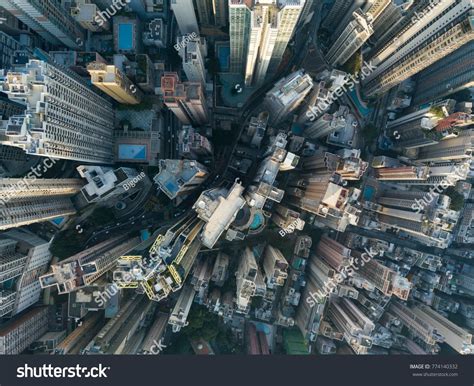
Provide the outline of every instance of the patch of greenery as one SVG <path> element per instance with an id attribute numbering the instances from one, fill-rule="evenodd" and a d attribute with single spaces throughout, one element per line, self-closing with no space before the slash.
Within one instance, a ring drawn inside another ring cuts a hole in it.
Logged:
<path id="1" fill-rule="evenodd" d="M 361 70 L 362 64 L 362 55 L 360 50 L 359 50 L 344 64 L 343 69 L 346 72 L 353 75 L 358 74 Z"/>
<path id="2" fill-rule="evenodd" d="M 440 106 L 430 107 L 430 112 L 436 116 L 434 117 L 440 118 L 438 119 L 442 119 L 446 116 L 445 115 L 442 108 Z"/>
<path id="3" fill-rule="evenodd" d="M 205 340 L 210 341 L 216 338 L 219 333 L 219 323 L 218 316 L 209 312 L 205 307 L 198 305 L 194 305 L 191 309 L 188 318 L 189 323 L 187 327 L 183 329 L 183 333 L 190 339 L 197 339 L 202 338 Z"/>
<path id="4" fill-rule="evenodd" d="M 465 200 L 463 195 L 457 191 L 456 191 L 454 187 L 450 187 L 443 193 L 451 198 L 450 209 L 457 211 L 460 211 L 464 206 Z"/>
<path id="5" fill-rule="evenodd" d="M 239 342 L 235 338 L 229 328 L 224 330 L 220 330 L 215 340 L 216 345 L 219 350 L 219 354 L 243 354 L 243 348 Z"/>
<path id="6" fill-rule="evenodd" d="M 171 344 L 167 345 L 166 349 L 164 350 L 163 354 L 168 355 L 189 355 L 194 354 L 191 345 L 187 336 L 183 334 L 174 334 Z"/>

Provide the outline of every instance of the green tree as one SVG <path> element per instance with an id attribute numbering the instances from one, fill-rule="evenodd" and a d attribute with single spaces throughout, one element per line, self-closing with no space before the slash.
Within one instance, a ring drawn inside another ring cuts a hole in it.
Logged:
<path id="1" fill-rule="evenodd" d="M 197 339 L 202 338 L 208 341 L 215 339 L 219 332 L 218 322 L 219 323 L 217 315 L 210 313 L 205 307 L 196 305 L 192 307 L 192 308 L 189 314 L 188 319 L 189 324 L 183 331 L 189 338 L 193 339 Z"/>
<path id="2" fill-rule="evenodd" d="M 362 64 L 362 55 L 360 51 L 357 51 L 344 65 L 343 67 L 344 71 L 354 75 L 359 73 L 361 69 Z"/>
<path id="3" fill-rule="evenodd" d="M 465 200 L 463 195 L 457 191 L 456 191 L 454 187 L 450 187 L 446 190 L 445 194 L 451 198 L 450 209 L 457 211 L 460 211 L 464 206 Z"/>

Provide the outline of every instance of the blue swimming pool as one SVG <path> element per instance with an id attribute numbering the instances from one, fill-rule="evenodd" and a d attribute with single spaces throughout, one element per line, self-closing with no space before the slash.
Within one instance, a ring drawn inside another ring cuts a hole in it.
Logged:
<path id="1" fill-rule="evenodd" d="M 218 58 L 220 67 L 220 71 L 225 72 L 229 71 L 230 47 L 228 46 L 221 46 L 219 47 L 218 48 Z"/>
<path id="2" fill-rule="evenodd" d="M 360 99 L 359 98 L 355 89 L 354 89 L 350 91 L 349 90 L 348 95 L 352 101 L 355 105 L 361 115 L 365 117 L 366 116 L 370 113 L 370 109 L 368 107 L 364 106 Z"/>
<path id="3" fill-rule="evenodd" d="M 264 222 L 264 219 L 261 213 L 255 213 L 252 223 L 251 222 L 250 228 L 251 230 L 255 230 L 259 228 Z"/>
<path id="4" fill-rule="evenodd" d="M 141 160 L 145 161 L 147 158 L 147 150 L 146 145 L 119 144 L 118 149 L 118 158 L 121 160 Z"/>
<path id="5" fill-rule="evenodd" d="M 64 221 L 64 217 L 58 217 L 56 218 L 55 218 L 51 220 L 54 224 L 59 225 Z"/>
<path id="6" fill-rule="evenodd" d="M 125 51 L 133 49 L 133 25 L 131 24 L 119 24 L 118 29 L 118 48 L 119 50 L 123 50 Z"/>
<path id="7" fill-rule="evenodd" d="M 363 195 L 363 197 L 365 201 L 371 201 L 375 193 L 375 189 L 371 186 L 366 186 Z"/>

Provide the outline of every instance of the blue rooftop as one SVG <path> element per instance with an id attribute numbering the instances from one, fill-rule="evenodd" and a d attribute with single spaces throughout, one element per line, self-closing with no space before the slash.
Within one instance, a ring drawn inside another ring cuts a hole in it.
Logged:
<path id="1" fill-rule="evenodd" d="M 118 49 L 121 50 L 128 51 L 133 49 L 133 24 L 129 23 L 121 23 L 118 27 Z"/>

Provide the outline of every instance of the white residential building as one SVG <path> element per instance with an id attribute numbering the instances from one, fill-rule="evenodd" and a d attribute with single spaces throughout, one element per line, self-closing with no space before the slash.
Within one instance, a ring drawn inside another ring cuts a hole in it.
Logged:
<path id="1" fill-rule="evenodd" d="M 372 61 L 377 67 L 364 81 L 365 93 L 369 96 L 379 95 L 383 93 L 448 55 L 470 41 L 474 40 L 474 14 L 472 0 L 449 0 L 447 1 L 430 2 L 423 16 L 416 15 L 412 17 L 411 22 L 399 32 L 373 55 Z"/>
<path id="2" fill-rule="evenodd" d="M 0 236 L 0 250 L 1 254 L 0 263 L 3 279 L 8 279 L 8 272 L 13 273 L 7 267 L 9 262 L 14 264 L 13 271 L 20 272 L 20 276 L 15 276 L 16 280 L 14 285 L 11 289 L 7 288 L 2 288 L 5 281 L 0 278 L 0 317 L 16 315 L 39 301 L 41 293 L 41 287 L 38 278 L 47 271 L 52 255 L 49 249 L 50 243 L 23 229 L 7 231 Z M 4 248 L 9 244 L 8 251 Z"/>
<path id="3" fill-rule="evenodd" d="M 230 23 L 231 71 L 244 73 L 246 85 L 258 85 L 265 81 L 267 74 L 274 74 L 280 64 L 288 44 L 293 35 L 305 4 L 305 0 L 265 0 L 259 1 L 229 0 Z"/>
<path id="4" fill-rule="evenodd" d="M 38 179 L 34 178 L 20 179 L 12 179 L 6 178 L 0 180 L 0 230 L 7 229 L 44 221 L 60 217 L 74 214 L 76 211 L 70 199 L 70 197 L 78 193 L 83 183 L 77 179 Z"/>
<path id="5" fill-rule="evenodd" d="M 303 69 L 293 73 L 277 82 L 273 88 L 266 94 L 264 102 L 270 115 L 270 121 L 273 125 L 279 123 L 285 119 L 287 115 L 296 109 L 310 92 L 313 86 L 313 81 L 309 75 L 303 73 Z"/>
<path id="6" fill-rule="evenodd" d="M 56 44 L 62 44 L 72 49 L 81 49 L 85 41 L 85 35 L 83 30 L 68 12 L 61 2 L 53 0 L 44 0 L 40 1 L 32 0 L 7 0 L 1 2 L 1 6 L 37 33 L 47 41 Z"/>
<path id="7" fill-rule="evenodd" d="M 198 37 L 181 36 L 177 38 L 177 44 L 180 46 L 179 53 L 182 59 L 182 65 L 188 81 L 193 82 L 199 82 L 205 85 L 206 81 L 205 59 L 207 55 L 207 44 L 204 38 Z"/>
<path id="8" fill-rule="evenodd" d="M 66 70 L 46 62 L 38 60 L 31 60 L 20 71 L 7 73 L 5 79 L 0 85 L 0 90 L 6 93 L 11 100 L 27 103 L 27 109 L 25 115 L 11 117 L 2 133 L 4 137 L 0 142 L 2 144 L 21 148 L 28 154 L 61 159 L 109 164 L 113 162 L 113 134 L 114 116 L 111 103 L 94 92 L 72 74 Z"/>
<path id="9" fill-rule="evenodd" d="M 194 33 L 199 34 L 199 29 L 196 15 L 193 3 L 193 0 L 171 0 L 171 8 L 175 16 L 179 29 L 182 34 L 190 34 Z"/>

